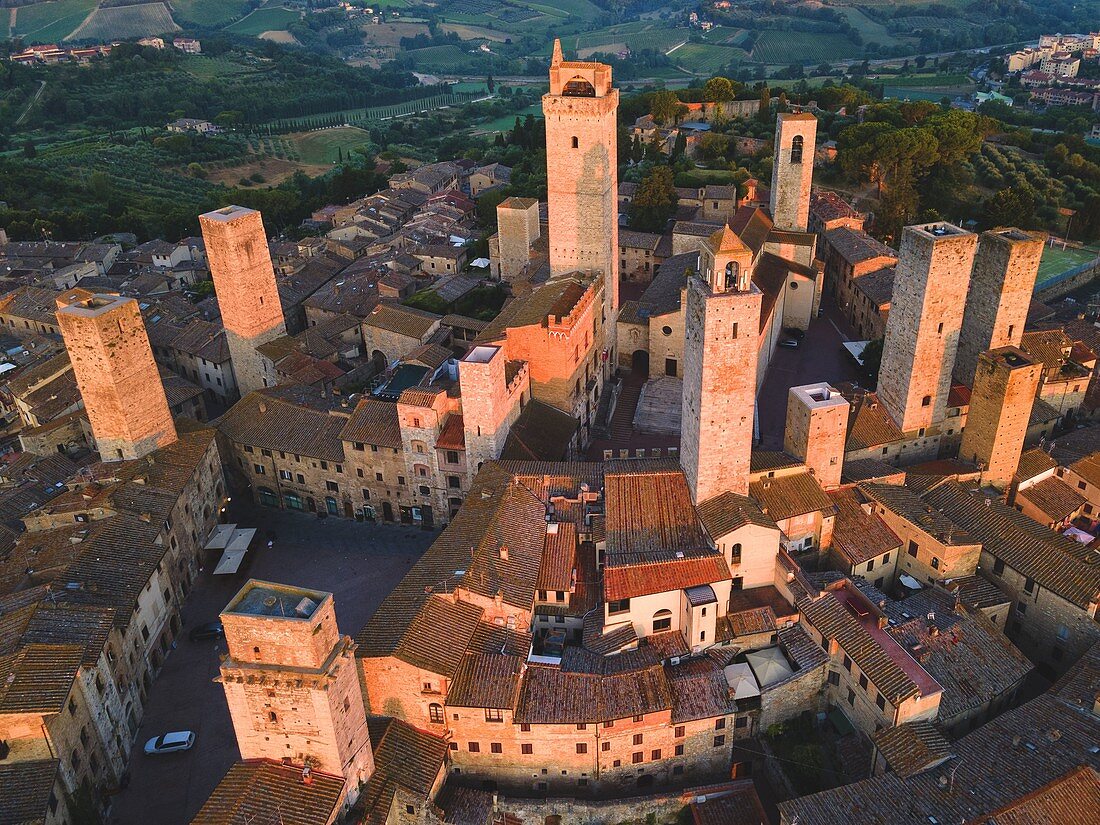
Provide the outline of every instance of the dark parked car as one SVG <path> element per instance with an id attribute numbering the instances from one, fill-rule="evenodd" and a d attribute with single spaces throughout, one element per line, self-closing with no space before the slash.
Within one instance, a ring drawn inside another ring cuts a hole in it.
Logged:
<path id="1" fill-rule="evenodd" d="M 224 631 L 220 621 L 214 621 L 198 625 L 190 630 L 189 637 L 192 642 L 218 639 L 224 637 Z"/>
<path id="2" fill-rule="evenodd" d="M 805 336 L 805 331 L 797 328 L 787 327 L 789 328 L 783 328 L 782 332 L 789 338 L 799 341 L 803 340 Z"/>

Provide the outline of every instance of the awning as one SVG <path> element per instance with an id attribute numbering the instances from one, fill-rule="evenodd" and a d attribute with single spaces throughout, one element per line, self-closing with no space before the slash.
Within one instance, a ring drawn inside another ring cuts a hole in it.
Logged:
<path id="1" fill-rule="evenodd" d="M 899 581 L 906 587 L 913 590 L 921 590 L 922 586 L 920 582 L 914 578 L 906 574 L 899 575 Z"/>
<path id="2" fill-rule="evenodd" d="M 781 681 L 793 675 L 793 671 L 782 651 L 777 647 L 773 647 L 747 654 L 746 659 L 752 669 L 758 683 L 762 688 Z"/>
<path id="3" fill-rule="evenodd" d="M 215 527 L 206 544 L 204 549 L 211 550 L 224 550 L 227 546 L 236 528 L 236 524 L 220 524 Z"/>
<path id="4" fill-rule="evenodd" d="M 746 663 L 730 664 L 724 668 L 724 673 L 728 686 L 734 693 L 734 699 L 740 699 L 760 696 L 760 690 L 751 667 Z"/>
<path id="5" fill-rule="evenodd" d="M 236 573 L 244 559 L 248 549 L 234 550 L 227 550 L 223 554 L 218 564 L 213 572 L 214 575 L 227 575 Z"/>

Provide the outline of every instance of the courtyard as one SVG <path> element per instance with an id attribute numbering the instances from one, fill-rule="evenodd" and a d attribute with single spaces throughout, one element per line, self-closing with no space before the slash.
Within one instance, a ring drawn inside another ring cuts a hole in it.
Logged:
<path id="1" fill-rule="evenodd" d="M 216 557 L 200 573 L 182 611 L 183 628 L 148 696 L 144 718 L 131 754 L 129 786 L 115 797 L 109 822 L 125 824 L 154 821 L 163 825 L 187 825 L 239 754 L 221 685 L 214 681 L 219 671 L 219 656 L 225 653 L 225 640 L 193 642 L 187 637 L 192 627 L 214 620 L 249 577 L 333 592 L 340 631 L 354 636 L 438 534 L 400 525 L 372 524 L 263 508 L 249 502 L 233 500 L 226 520 L 258 529 L 257 541 L 237 574 L 214 578 L 211 574 Z M 175 754 L 146 756 L 141 749 L 149 738 L 174 730 L 192 730 L 197 736 L 193 750 Z M 261 538 L 271 531 L 275 533 L 274 547 L 268 549 Z"/>

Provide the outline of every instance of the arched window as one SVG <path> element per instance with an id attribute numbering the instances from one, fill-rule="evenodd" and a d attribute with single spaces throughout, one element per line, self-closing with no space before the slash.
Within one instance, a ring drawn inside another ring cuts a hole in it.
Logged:
<path id="1" fill-rule="evenodd" d="M 731 563 L 741 563 L 742 547 L 741 543 L 735 543 L 731 549 Z"/>
<path id="2" fill-rule="evenodd" d="M 932 399 L 930 395 L 927 395 L 922 398 L 922 407 L 927 407 L 931 405 Z"/>
<path id="3" fill-rule="evenodd" d="M 726 264 L 725 273 L 725 289 L 736 289 L 739 278 L 739 263 L 732 261 Z"/>
<path id="4" fill-rule="evenodd" d="M 575 148 L 579 148 L 579 141 L 577 136 L 573 136 L 572 139 L 572 148 L 577 149 Z"/>
<path id="5" fill-rule="evenodd" d="M 663 609 L 656 612 L 653 617 L 653 633 L 665 631 L 671 629 L 671 622 L 672 612 L 667 609 Z"/>
<path id="6" fill-rule="evenodd" d="M 565 84 L 562 90 L 562 95 L 569 97 L 596 97 L 596 91 L 593 85 L 583 77 L 577 76 L 572 79 Z"/>
<path id="7" fill-rule="evenodd" d="M 442 724 L 444 721 L 443 709 L 441 705 L 437 703 L 433 703 L 429 705 L 429 718 L 431 723 Z"/>
<path id="8" fill-rule="evenodd" d="M 792 139 L 790 159 L 791 163 L 802 163 L 804 140 L 801 135 L 797 135 Z"/>

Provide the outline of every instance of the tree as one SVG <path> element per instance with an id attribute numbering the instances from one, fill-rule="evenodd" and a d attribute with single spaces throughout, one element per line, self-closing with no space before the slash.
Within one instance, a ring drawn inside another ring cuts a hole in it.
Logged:
<path id="1" fill-rule="evenodd" d="M 760 88 L 760 101 L 759 110 L 757 115 L 759 120 L 767 123 L 770 119 L 770 90 L 766 84 Z"/>
<path id="2" fill-rule="evenodd" d="M 716 76 L 706 82 L 703 92 L 705 101 L 717 103 L 727 102 L 734 99 L 736 91 L 733 81 L 721 76 Z"/>
<path id="3" fill-rule="evenodd" d="M 700 140 L 700 150 L 703 158 L 709 162 L 725 156 L 729 149 L 730 145 L 730 137 L 724 134 L 712 132 L 707 132 Z"/>
<path id="4" fill-rule="evenodd" d="M 679 100 L 674 91 L 662 90 L 652 94 L 650 113 L 657 124 L 662 126 L 675 123 L 686 113 L 687 109 Z"/>
<path id="5" fill-rule="evenodd" d="M 1020 183 L 995 192 L 983 203 L 984 222 L 988 227 L 1003 226 L 1016 226 L 1027 227 L 1034 222 L 1037 203 L 1037 193 L 1028 183 Z"/>
<path id="6" fill-rule="evenodd" d="M 493 94 L 495 91 L 495 82 L 491 74 L 487 76 L 486 84 L 487 90 L 489 94 Z"/>
<path id="7" fill-rule="evenodd" d="M 36 157 L 37 153 L 35 145 L 33 141 L 28 139 L 24 142 L 23 149 L 23 154 L 25 158 L 31 159 Z"/>
<path id="8" fill-rule="evenodd" d="M 629 209 L 629 227 L 638 231 L 663 232 L 668 220 L 675 211 L 677 199 L 672 170 L 664 165 L 654 167 L 640 183 Z"/>

